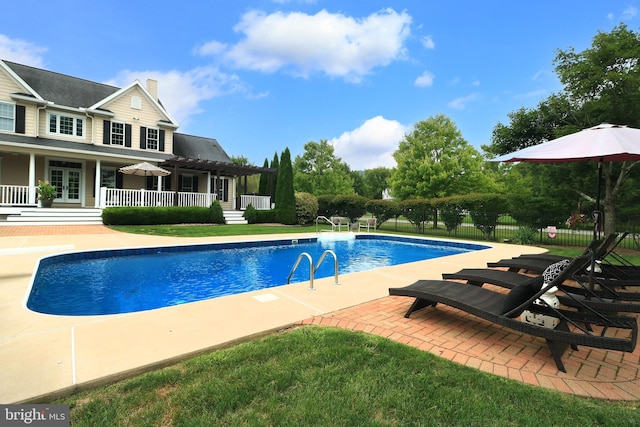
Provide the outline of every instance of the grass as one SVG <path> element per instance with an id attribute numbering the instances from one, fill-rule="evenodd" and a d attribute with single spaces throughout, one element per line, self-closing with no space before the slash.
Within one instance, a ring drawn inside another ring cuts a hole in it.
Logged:
<path id="1" fill-rule="evenodd" d="M 490 425 L 513 426 L 561 425 L 592 426 L 640 425 L 640 413 L 633 404 L 606 402 L 580 398 L 522 384 L 450 362 L 423 351 L 373 335 L 331 328 L 306 326 L 275 334 L 202 356 L 116 384 L 76 395 L 63 402 L 71 405 L 71 423 L 75 426 L 112 426 L 116 425 L 149 426 L 165 425 L 188 426 L 228 425 L 239 426 L 347 426 Z"/>
<path id="2" fill-rule="evenodd" d="M 637 402 L 607 402 L 577 397 L 527 385 L 457 364 L 405 345 L 380 337 L 352 331 L 305 325 L 194 358 L 171 367 L 154 371 L 111 385 L 80 393 L 57 402 L 71 404 L 71 423 L 75 426 L 107 426 L 120 425 L 143 426 L 170 425 L 183 426 L 226 425 L 241 426 L 268 425 L 291 426 L 321 425 L 334 426 L 502 425 L 509 426 L 567 425 L 612 426 L 640 425 L 640 411 L 636 408 Z M 111 227 L 120 231 L 149 234 L 192 237 L 197 236 L 248 235 L 280 233 L 315 232 L 315 227 L 248 226 L 175 226 Z M 580 253 L 581 249 L 552 247 L 549 252 L 572 256 Z M 640 265 L 640 256 L 634 259 Z"/>

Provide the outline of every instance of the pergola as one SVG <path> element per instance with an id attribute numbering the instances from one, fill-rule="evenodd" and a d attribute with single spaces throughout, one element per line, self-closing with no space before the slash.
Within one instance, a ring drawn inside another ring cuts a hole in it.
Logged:
<path id="1" fill-rule="evenodd" d="M 272 175 L 277 174 L 277 168 L 268 168 L 249 165 L 240 165 L 229 162 L 223 162 L 208 160 L 187 158 L 180 156 L 175 156 L 161 163 L 160 166 L 169 170 L 173 169 L 174 176 L 178 176 L 178 169 L 184 169 L 215 173 L 218 178 L 222 176 L 227 176 L 244 177 L 244 192 L 247 193 L 247 176 L 266 173 L 270 175 L 270 193 L 273 194 L 273 182 Z"/>

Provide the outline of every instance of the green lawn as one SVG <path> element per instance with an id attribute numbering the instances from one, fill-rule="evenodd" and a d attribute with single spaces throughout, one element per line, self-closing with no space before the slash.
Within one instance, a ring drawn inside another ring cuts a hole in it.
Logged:
<path id="1" fill-rule="evenodd" d="M 640 425 L 638 402 L 619 403 L 580 398 L 526 385 L 453 363 L 417 349 L 380 337 L 357 332 L 306 325 L 191 359 L 171 367 L 154 371 L 111 385 L 80 393 L 57 402 L 70 404 L 72 426 L 152 426 L 165 425 L 188 426 L 357 426 L 541 426 L 623 426 Z M 315 231 L 315 227 L 213 226 L 112 227 L 117 230 L 141 233 L 186 236 L 281 233 Z M 551 251 L 573 256 L 581 249 L 555 249 Z"/>
<path id="2" fill-rule="evenodd" d="M 165 425 L 188 426 L 532 426 L 548 425 L 577 426 L 623 426 L 640 425 L 640 414 L 635 404 L 604 402 L 580 398 L 522 384 L 450 362 L 423 351 L 376 336 L 341 329 L 306 326 L 275 334 L 192 359 L 171 367 L 155 371 L 109 386 L 76 395 L 61 402 L 71 404 L 71 420 L 73 426 L 152 426 Z"/>

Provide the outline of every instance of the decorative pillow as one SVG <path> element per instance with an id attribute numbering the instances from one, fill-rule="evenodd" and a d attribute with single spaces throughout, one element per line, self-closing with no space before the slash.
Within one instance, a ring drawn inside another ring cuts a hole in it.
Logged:
<path id="1" fill-rule="evenodd" d="M 545 286 L 550 283 L 557 278 L 560 273 L 570 264 L 570 260 L 563 260 L 552 264 L 545 269 L 542 275 L 544 284 Z"/>
<path id="2" fill-rule="evenodd" d="M 535 277 L 511 289 L 504 299 L 500 315 L 504 314 L 514 309 L 522 304 L 535 295 L 541 289 L 543 282 L 542 276 Z M 509 317 L 516 317 L 522 313 L 514 313 Z"/>

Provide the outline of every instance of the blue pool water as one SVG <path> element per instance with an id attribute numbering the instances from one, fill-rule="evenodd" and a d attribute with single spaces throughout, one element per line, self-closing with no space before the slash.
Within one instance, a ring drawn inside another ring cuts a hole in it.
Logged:
<path id="1" fill-rule="evenodd" d="M 310 254 L 315 265 L 325 250 L 335 251 L 339 262 L 339 274 L 346 274 L 488 248 L 481 245 L 408 238 L 395 236 L 339 234 L 328 240 L 321 234 L 319 238 L 147 248 L 69 253 L 43 258 L 35 274 L 26 307 L 37 312 L 60 315 L 99 315 L 142 311 L 283 285 L 298 257 L 304 252 Z M 332 256 L 327 256 L 315 274 L 315 279 L 334 275 L 334 264 Z M 291 279 L 291 283 L 309 281 L 309 264 L 305 257 Z"/>

